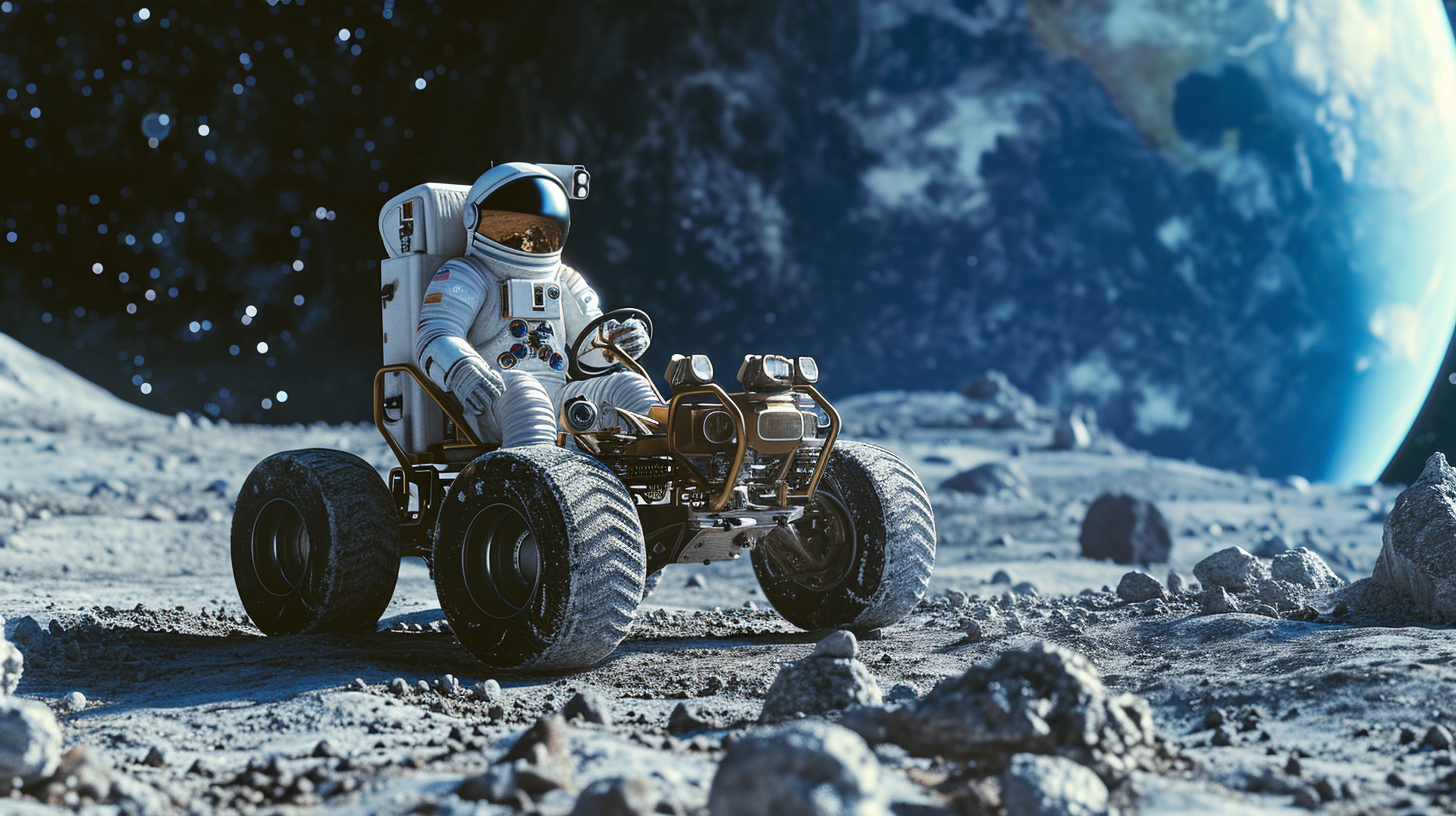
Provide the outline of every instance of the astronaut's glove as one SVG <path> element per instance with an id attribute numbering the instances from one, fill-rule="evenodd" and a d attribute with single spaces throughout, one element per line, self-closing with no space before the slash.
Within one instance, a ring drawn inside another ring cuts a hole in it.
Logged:
<path id="1" fill-rule="evenodd" d="M 602 331 L 605 337 L 633 359 L 639 358 L 649 347 L 650 339 L 645 324 L 637 318 L 630 318 L 623 322 L 608 320 L 602 325 Z"/>
<path id="2" fill-rule="evenodd" d="M 482 360 L 477 357 L 467 357 L 458 361 L 445 376 L 445 383 L 447 390 L 454 394 L 468 407 L 476 413 L 482 413 L 505 391 L 505 382 L 499 373 L 491 368 Z"/>

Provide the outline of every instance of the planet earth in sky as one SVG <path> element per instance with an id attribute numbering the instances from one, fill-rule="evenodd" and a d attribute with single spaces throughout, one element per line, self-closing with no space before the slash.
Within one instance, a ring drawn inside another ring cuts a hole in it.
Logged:
<path id="1" fill-rule="evenodd" d="M 1131 382 L 1094 349 L 1072 365 L 1068 385 L 1084 370 L 1089 388 L 1115 400 L 1141 390 L 1132 403 L 1132 430 L 1210 435 L 1203 445 L 1229 443 L 1264 468 L 1346 483 L 1374 481 L 1402 440 L 1441 365 L 1456 316 L 1456 273 L 1450 227 L 1456 214 L 1456 57 L 1444 9 L 1436 0 L 1244 0 L 1227 4 L 1173 0 L 1031 0 L 1027 8 L 1031 31 L 1051 52 L 1087 66 L 1141 136 L 1167 160 L 1213 178 L 1210 196 L 1264 236 L 1260 253 L 1242 258 L 1241 271 L 1210 257 L 1218 250 L 1194 240 L 1210 201 L 1189 200 L 1187 213 L 1172 213 L 1155 231 L 1167 252 L 1144 282 L 1165 288 L 1169 313 L 1177 317 L 1154 342 L 1174 344 L 1190 360 L 1184 376 L 1160 377 L 1145 366 Z"/>

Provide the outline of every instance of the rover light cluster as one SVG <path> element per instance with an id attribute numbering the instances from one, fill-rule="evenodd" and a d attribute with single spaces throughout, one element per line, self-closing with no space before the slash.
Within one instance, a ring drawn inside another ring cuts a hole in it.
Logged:
<path id="1" fill-rule="evenodd" d="M 784 391 L 795 385 L 813 385 L 819 378 L 817 363 L 812 357 L 804 356 L 793 359 L 779 355 L 746 355 L 736 377 L 748 392 L 771 392 Z"/>

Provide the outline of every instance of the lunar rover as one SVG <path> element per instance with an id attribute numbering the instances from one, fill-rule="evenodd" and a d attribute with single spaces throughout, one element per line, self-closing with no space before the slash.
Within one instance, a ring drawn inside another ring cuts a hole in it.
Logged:
<path id="1" fill-rule="evenodd" d="M 384 481 L 363 458 L 324 448 L 279 453 L 258 464 L 240 489 L 230 538 L 235 582 L 251 619 L 266 635 L 373 630 L 392 598 L 402 557 L 420 556 L 429 566 L 444 613 L 460 643 L 491 668 L 560 671 L 586 667 L 609 655 L 624 638 L 651 577 L 670 565 L 749 558 L 764 595 L 783 617 L 805 630 L 884 627 L 905 617 L 924 593 L 934 563 L 935 523 L 923 486 L 909 466 L 882 448 L 840 440 L 841 418 L 816 388 L 818 369 L 812 357 L 749 355 L 737 372 L 742 391 L 732 394 L 714 382 L 713 364 L 704 355 L 673 355 L 665 375 L 670 390 L 646 416 L 616 410 L 616 426 L 598 432 L 597 406 L 579 398 L 560 407 L 558 444 L 501 449 L 485 442 L 457 399 L 427 379 L 412 363 L 413 336 L 427 284 L 439 266 L 466 248 L 461 212 L 467 187 L 424 183 L 387 202 L 378 221 L 389 256 L 381 268 L 385 365 L 374 376 L 373 420 L 399 462 Z M 594 377 L 621 366 L 648 375 L 609 340 L 602 323 L 647 315 L 621 308 L 592 321 L 571 348 L 571 378 Z M 585 197 L 585 174 L 580 167 L 548 166 L 575 198 Z M 603 365 L 580 364 L 584 352 L 593 351 Z"/>

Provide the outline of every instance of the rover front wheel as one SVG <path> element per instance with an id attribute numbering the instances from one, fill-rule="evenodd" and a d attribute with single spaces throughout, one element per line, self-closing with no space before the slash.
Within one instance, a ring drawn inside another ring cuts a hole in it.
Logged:
<path id="1" fill-rule="evenodd" d="M 441 606 L 460 642 L 486 665 L 496 669 L 568 670 L 587 667 L 610 654 L 626 635 L 643 592 L 646 559 L 641 526 L 631 498 L 616 476 L 596 460 L 549 445 L 532 445 L 490 452 L 466 466 L 452 484 L 437 520 L 434 567 L 436 587 Z"/>
<path id="2" fill-rule="evenodd" d="M 244 483 L 237 500 L 231 532 L 231 556 L 236 587 L 250 619 L 267 635 L 319 632 L 354 632 L 372 630 L 392 598 L 399 570 L 399 527 L 392 496 L 372 466 L 353 454 L 325 449 L 309 449 L 278 453 L 257 464 Z"/>
<path id="3" fill-rule="evenodd" d="M 766 598 L 785 619 L 806 630 L 842 628 L 869 630 L 901 621 L 924 595 L 934 564 L 936 537 L 932 509 L 922 483 L 906 463 L 886 450 L 864 443 L 842 442 L 834 447 L 824 476 L 803 518 L 793 524 L 798 537 L 766 536 L 751 553 L 754 570 Z"/>

